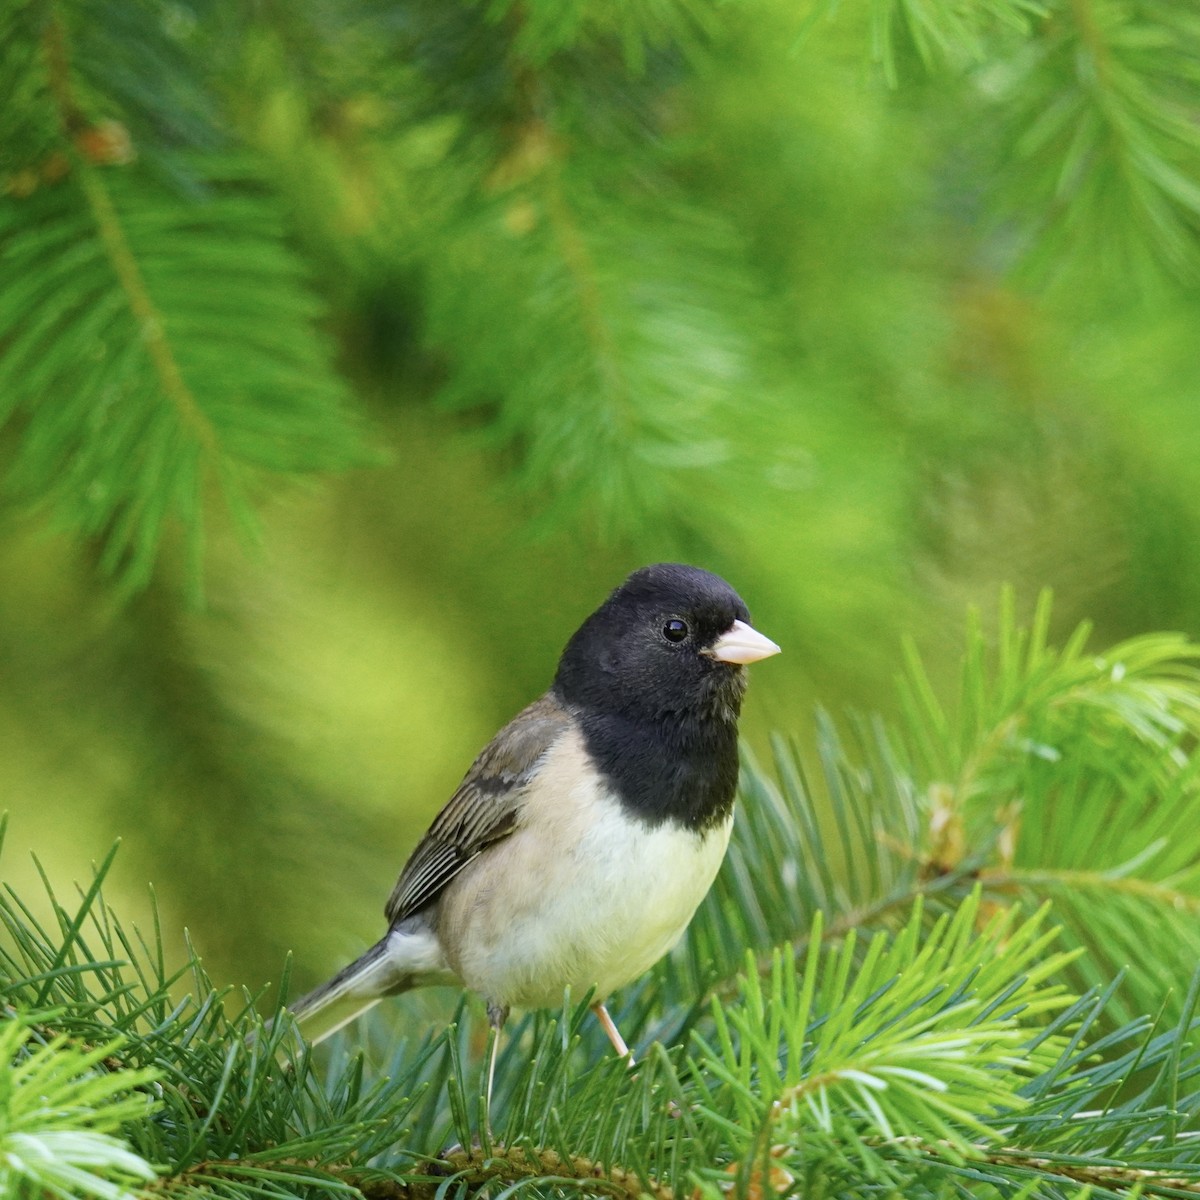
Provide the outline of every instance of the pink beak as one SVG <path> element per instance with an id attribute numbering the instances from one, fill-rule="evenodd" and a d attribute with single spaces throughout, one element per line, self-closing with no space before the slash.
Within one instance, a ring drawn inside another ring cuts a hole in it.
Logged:
<path id="1" fill-rule="evenodd" d="M 748 664 L 780 653 L 779 646 L 743 621 L 735 620 L 732 626 L 718 638 L 707 653 L 718 661 L 736 664 Z"/>

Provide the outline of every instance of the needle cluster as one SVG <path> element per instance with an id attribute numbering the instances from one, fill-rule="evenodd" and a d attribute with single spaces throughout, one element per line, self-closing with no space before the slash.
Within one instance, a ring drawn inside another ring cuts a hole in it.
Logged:
<path id="1" fill-rule="evenodd" d="M 1085 652 L 1082 632 L 1060 649 L 1046 641 L 1047 600 L 1030 630 L 1006 616 L 995 639 L 974 630 L 957 704 L 937 700 L 914 660 L 906 681 L 910 717 L 899 729 L 858 721 L 852 754 L 823 720 L 809 787 L 798 754 L 779 746 L 774 773 L 746 761 L 734 851 L 683 947 L 615 1001 L 615 1014 L 640 1055 L 636 1074 L 609 1054 L 581 996 L 515 1022 L 498 1064 L 490 1124 L 483 1119 L 485 1019 L 465 1001 L 449 1025 L 431 1028 L 398 1004 L 316 1059 L 274 1015 L 274 1000 L 214 988 L 197 960 L 173 976 L 164 967 L 163 934 L 127 930 L 102 901 L 109 855 L 88 887 L 68 902 L 46 884 L 50 923 L 10 892 L 0 904 L 6 935 L 0 964 L 5 1020 L 0 1085 L 0 1158 L 11 1193 L 79 1197 L 362 1195 L 377 1198 L 529 1194 L 872 1197 L 1181 1196 L 1200 1194 L 1200 981 L 1188 940 L 1200 852 L 1193 825 L 1178 820 L 1168 838 L 1147 798 L 1181 809 L 1191 790 L 1200 689 L 1192 644 L 1162 635 L 1138 638 L 1100 653 Z M 1086 827 L 1077 843 L 1061 830 L 1063 821 Z"/>

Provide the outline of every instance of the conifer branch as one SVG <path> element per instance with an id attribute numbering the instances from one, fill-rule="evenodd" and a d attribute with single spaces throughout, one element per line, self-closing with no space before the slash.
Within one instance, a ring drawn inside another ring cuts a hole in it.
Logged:
<path id="1" fill-rule="evenodd" d="M 964 869 L 930 878 L 920 878 L 910 887 L 893 891 L 872 902 L 843 910 L 821 926 L 820 937 L 822 942 L 836 941 L 857 930 L 872 929 L 884 917 L 909 912 L 917 901 L 961 887 L 966 887 L 975 879 L 973 870 Z M 709 995 L 719 997 L 731 995 L 737 991 L 740 976 L 735 974 L 713 985 Z M 791 948 L 798 958 L 804 955 L 811 943 L 811 930 L 806 930 L 790 941 Z M 775 950 L 758 955 L 756 960 L 757 970 L 762 977 L 770 974 L 775 956 Z"/>
<path id="2" fill-rule="evenodd" d="M 163 390 L 176 409 L 183 425 L 190 430 L 203 450 L 211 454 L 218 450 L 218 439 L 211 423 L 203 413 L 184 378 L 164 329 L 163 317 L 154 304 L 128 242 L 110 194 L 95 168 L 79 163 L 81 185 L 95 219 L 101 239 L 122 288 Z"/>
<path id="3" fill-rule="evenodd" d="M 427 1174 L 404 1179 L 371 1174 L 353 1161 L 327 1162 L 258 1156 L 248 1159 L 206 1160 L 192 1164 L 175 1175 L 162 1175 L 145 1187 L 146 1194 L 169 1193 L 182 1185 L 210 1184 L 220 1180 L 252 1179 L 268 1172 L 291 1175 L 297 1182 L 324 1183 L 360 1193 L 367 1200 L 431 1200 L 444 1188 L 446 1175 L 453 1175 L 473 1191 L 495 1183 L 508 1185 L 539 1180 L 547 1183 L 580 1182 L 606 1194 L 631 1200 L 648 1195 L 653 1200 L 673 1200 L 677 1193 L 671 1186 L 654 1181 L 644 1182 L 638 1174 L 617 1164 L 603 1164 L 579 1155 L 564 1156 L 552 1149 L 493 1145 L 489 1153 L 479 1148 L 450 1150 L 433 1162 Z"/>
<path id="4" fill-rule="evenodd" d="M 524 144 L 548 145 L 549 151 L 538 175 L 547 214 L 562 261 L 575 288 L 583 328 L 593 348 L 596 362 L 614 394 L 621 399 L 623 411 L 630 405 L 630 386 L 621 369 L 616 340 L 604 316 L 603 302 L 597 280 L 597 266 L 564 194 L 563 165 L 567 152 L 539 112 L 547 102 L 537 71 L 524 57 L 518 57 L 513 69 L 518 92 L 522 99 L 527 123 L 518 135 Z M 518 5 L 508 14 L 515 38 L 519 38 L 523 15 Z"/>
<path id="5" fill-rule="evenodd" d="M 62 129 L 67 142 L 71 142 L 84 123 L 82 115 L 75 100 L 70 80 L 70 62 L 66 36 L 61 16 L 56 10 L 52 10 L 43 34 L 43 50 L 51 93 L 54 97 Z"/>
<path id="6" fill-rule="evenodd" d="M 1110 50 L 1098 27 L 1092 7 L 1093 0 L 1070 0 L 1070 8 L 1081 42 L 1086 49 L 1094 69 L 1097 82 L 1102 88 L 1108 87 L 1111 80 L 1112 63 Z"/>
<path id="7" fill-rule="evenodd" d="M 187 384 L 164 329 L 164 320 L 153 300 L 127 238 L 112 197 L 97 168 L 87 162 L 75 147 L 74 138 L 85 122 L 71 86 L 70 50 L 61 13 L 53 11 L 45 27 L 45 54 L 49 78 L 64 138 L 104 250 L 134 319 L 135 325 L 163 392 L 175 408 L 184 427 L 190 430 L 205 453 L 214 453 L 219 449 L 217 434 Z"/>
<path id="8" fill-rule="evenodd" d="M 513 53 L 512 72 L 526 119 L 520 130 L 514 157 L 520 159 L 525 148 L 531 146 L 543 147 L 543 153 L 534 152 L 536 181 L 542 184 L 541 192 L 550 226 L 562 261 L 577 297 L 582 328 L 593 349 L 595 362 L 613 394 L 620 398 L 622 411 L 629 409 L 630 387 L 622 372 L 616 340 L 605 318 L 595 262 L 564 193 L 563 164 L 567 151 L 539 112 L 549 104 L 536 69 L 525 56 Z M 525 17 L 519 5 L 506 15 L 514 42 L 519 40 Z"/>
<path id="9" fill-rule="evenodd" d="M 1104 871 L 1040 868 L 1013 868 L 1005 871 L 980 873 L 980 881 L 988 891 L 1005 891 L 1023 888 L 1099 889 L 1125 894 L 1152 901 L 1170 911 L 1200 914 L 1200 896 L 1167 885 L 1160 881 L 1132 875 L 1119 875 Z"/>
<path id="10" fill-rule="evenodd" d="M 872 927 L 881 918 L 898 911 L 908 911 L 920 899 L 950 890 L 972 879 L 973 872 L 966 869 L 932 877 L 920 879 L 911 887 L 890 893 L 873 902 L 841 912 L 828 922 L 822 932 L 822 940 L 835 940 L 857 929 Z M 810 936 L 807 932 L 794 940 L 792 944 L 797 953 L 803 953 L 809 945 Z"/>
<path id="11" fill-rule="evenodd" d="M 605 1165 L 577 1155 L 566 1157 L 549 1148 L 536 1148 L 493 1146 L 489 1155 L 476 1148 L 471 1151 L 452 1151 L 445 1156 L 446 1163 L 454 1170 L 462 1172 L 470 1181 L 481 1185 L 493 1180 L 506 1183 L 514 1183 L 523 1179 L 557 1180 L 561 1179 L 582 1180 L 613 1195 L 628 1197 L 632 1200 L 647 1194 L 655 1200 L 671 1200 L 677 1194 L 671 1186 L 655 1181 L 645 1182 L 634 1172 L 616 1164 Z"/>
<path id="12" fill-rule="evenodd" d="M 629 425 L 628 415 L 632 406 L 629 382 L 622 370 L 615 340 L 604 316 L 602 301 L 596 279 L 596 264 L 566 200 L 560 169 L 555 164 L 551 168 L 545 192 L 547 211 L 563 261 L 578 297 L 582 325 L 593 348 L 596 366 L 609 388 L 610 414 L 620 416 L 613 436 L 621 437 Z"/>
<path id="13" fill-rule="evenodd" d="M 1017 1169 L 1021 1174 L 1044 1179 L 1048 1177 L 1097 1188 L 1103 1188 L 1139 1196 L 1154 1195 L 1163 1196 L 1200 1195 L 1200 1179 L 1161 1169 L 1129 1166 L 1113 1160 L 1101 1161 L 1049 1157 L 1034 1150 L 1013 1146 L 998 1147 L 975 1146 L 978 1154 L 966 1160 Z M 927 1158 L 954 1163 L 957 1148 L 915 1139 L 900 1139 L 904 1146 Z"/>
<path id="14" fill-rule="evenodd" d="M 608 389 L 608 417 L 619 417 L 613 424 L 614 441 L 626 435 L 632 426 L 633 390 L 622 364 L 618 341 L 605 314 L 596 261 L 564 191 L 564 164 L 569 150 L 560 144 L 559 137 L 540 114 L 549 102 L 536 68 L 525 56 L 514 53 L 512 71 L 525 116 L 515 155 L 519 160 L 525 147 L 535 145 L 547 148 L 535 154 L 535 177 L 558 254 L 577 301 L 581 329 L 592 351 L 593 365 Z M 519 5 L 506 14 L 514 42 L 519 40 L 525 17 Z"/>

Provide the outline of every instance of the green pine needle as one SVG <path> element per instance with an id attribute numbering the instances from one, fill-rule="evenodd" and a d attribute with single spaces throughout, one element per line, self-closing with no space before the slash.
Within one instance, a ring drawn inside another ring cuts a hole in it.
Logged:
<path id="1" fill-rule="evenodd" d="M 35 1036 L 58 1015 L 53 1010 L 37 1014 L 10 1014 L 0 1028 L 0 1194 L 18 1196 L 37 1192 L 66 1200 L 85 1195 L 107 1200 L 132 1200 L 136 1185 L 155 1178 L 155 1170 L 119 1136 L 124 1126 L 147 1120 L 156 1107 L 149 1086 L 159 1073 L 151 1068 L 113 1070 L 104 1064 L 123 1048 L 123 1038 L 92 1048 L 82 1047 L 61 1034 L 35 1043 Z"/>

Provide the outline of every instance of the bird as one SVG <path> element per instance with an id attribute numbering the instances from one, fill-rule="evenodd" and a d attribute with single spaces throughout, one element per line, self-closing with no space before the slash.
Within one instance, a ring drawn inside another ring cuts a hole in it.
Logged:
<path id="1" fill-rule="evenodd" d="M 717 874 L 730 838 L 738 773 L 738 721 L 746 685 L 745 665 L 778 653 L 781 648 L 752 627 L 745 603 L 725 580 L 701 567 L 661 562 L 633 571 L 584 622 L 565 645 L 550 688 L 503 727 L 477 758 L 412 852 L 385 905 L 386 934 L 330 980 L 288 1006 L 303 1036 L 318 1043 L 385 998 L 425 985 L 458 983 L 484 998 L 492 1036 L 485 1111 L 489 1111 L 497 1045 L 510 1008 L 538 1009 L 561 1005 L 565 990 L 592 997 L 592 1010 L 618 1056 L 634 1060 L 605 1004 L 612 992 L 642 975 L 678 942 Z"/>

